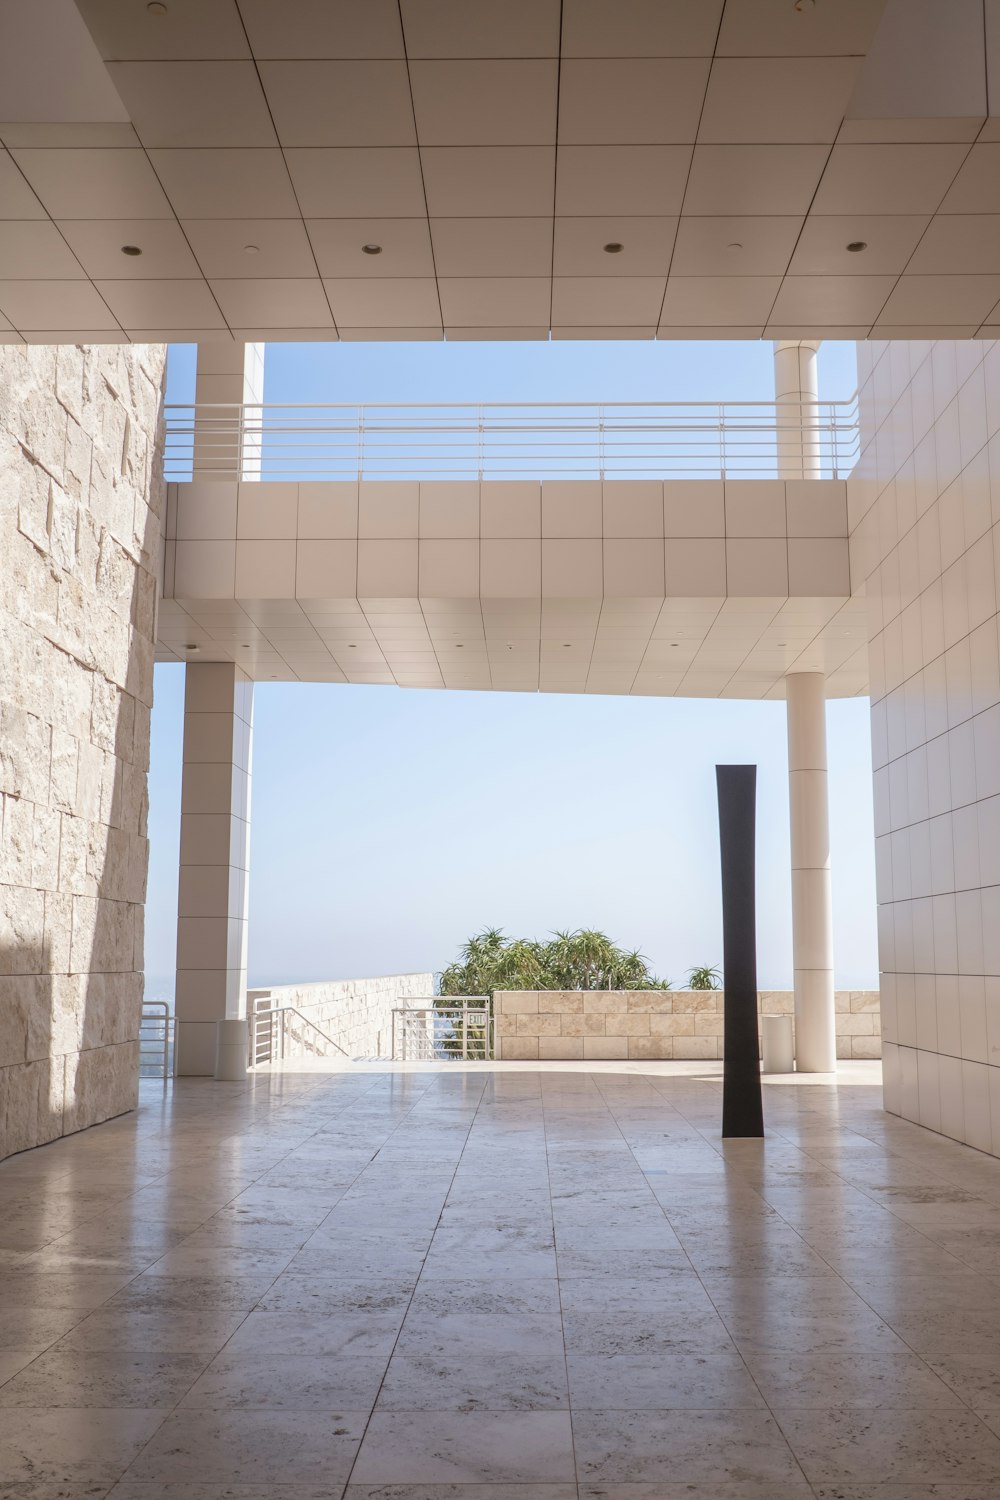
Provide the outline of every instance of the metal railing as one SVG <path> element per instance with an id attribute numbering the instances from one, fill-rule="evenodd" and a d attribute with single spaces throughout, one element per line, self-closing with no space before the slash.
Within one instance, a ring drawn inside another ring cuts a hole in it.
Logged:
<path id="1" fill-rule="evenodd" d="M 287 1005 L 276 1007 L 268 1005 L 265 998 L 256 1002 L 247 1017 L 249 1033 L 248 1058 L 251 1067 L 284 1060 L 291 1055 L 327 1056 L 329 1048 L 346 1058 L 351 1057 L 348 1052 L 297 1007 Z M 288 1017 L 296 1017 L 308 1030 L 310 1040 L 290 1029 Z M 323 1049 L 316 1045 L 315 1037 L 323 1043 Z"/>
<path id="2" fill-rule="evenodd" d="M 144 1001 L 142 1005 L 139 1036 L 140 1077 L 169 1079 L 174 1075 L 174 1019 L 167 1001 Z"/>
<path id="3" fill-rule="evenodd" d="M 487 1061 L 493 1058 L 493 1026 L 492 1005 L 488 996 L 462 997 L 455 1005 L 429 999 L 426 1003 L 395 1008 L 392 1013 L 392 1056 L 394 1061 Z"/>
<path id="4" fill-rule="evenodd" d="M 394 404 L 203 404 L 166 406 L 165 477 L 174 482 L 204 477 L 279 480 L 452 480 L 655 478 L 767 478 L 783 473 L 782 456 L 801 457 L 804 444 L 815 457 L 817 477 L 844 478 L 854 465 L 859 451 L 857 395 L 847 400 L 796 404 L 794 422 L 789 421 L 790 408 L 774 402 Z"/>

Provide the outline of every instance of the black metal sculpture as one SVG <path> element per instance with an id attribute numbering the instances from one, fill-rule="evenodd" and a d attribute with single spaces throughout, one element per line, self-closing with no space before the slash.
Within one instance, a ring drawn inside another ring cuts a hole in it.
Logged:
<path id="1" fill-rule="evenodd" d="M 724 986 L 724 1024 L 723 1137 L 764 1137 L 758 1045 L 755 909 L 755 765 L 716 765 L 720 834 L 723 914 Z"/>

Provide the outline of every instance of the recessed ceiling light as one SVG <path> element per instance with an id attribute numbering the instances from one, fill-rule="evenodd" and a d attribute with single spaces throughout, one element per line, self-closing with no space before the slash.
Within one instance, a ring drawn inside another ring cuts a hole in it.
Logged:
<path id="1" fill-rule="evenodd" d="M 816 0 L 794 0 L 794 8 L 797 13 L 806 13 L 815 9 Z"/>
<path id="2" fill-rule="evenodd" d="M 200 646 L 195 643 L 190 643 L 185 645 L 185 650 L 192 653 L 200 651 Z"/>
<path id="3" fill-rule="evenodd" d="M 374 243 L 367 243 L 362 245 L 362 252 L 373 257 L 382 253 L 382 246 Z"/>
<path id="4" fill-rule="evenodd" d="M 142 253 L 141 247 L 129 244 L 121 246 L 121 254 L 132 257 L 140 256 Z"/>
<path id="5" fill-rule="evenodd" d="M 150 0 L 146 7 L 148 13 L 153 16 L 161 17 L 167 14 L 168 10 L 168 6 L 160 0 Z"/>
<path id="6" fill-rule="evenodd" d="M 566 642 L 568 643 L 563 643 L 563 645 L 564 649 L 569 648 L 571 647 L 571 643 Z"/>
<path id="7" fill-rule="evenodd" d="M 619 242 L 608 242 L 603 247 L 605 253 L 612 254 L 621 253 L 624 248 L 623 244 Z"/>
<path id="8" fill-rule="evenodd" d="M 256 255 L 259 251 L 259 247 L 254 244 L 247 244 L 243 247 L 245 253 L 249 255 Z"/>
<path id="9" fill-rule="evenodd" d="M 456 643 L 456 649 L 463 649 L 463 644 L 465 643 Z"/>
<path id="10" fill-rule="evenodd" d="M 356 649 L 356 647 L 355 643 L 348 643 L 348 649 Z"/>
<path id="11" fill-rule="evenodd" d="M 743 246 L 741 242 L 730 242 L 727 247 L 727 248 L 731 250 L 738 251 L 742 250 Z"/>
<path id="12" fill-rule="evenodd" d="M 849 242 L 846 246 L 847 251 L 853 253 L 858 253 L 864 251 L 867 247 L 867 242 L 861 241 L 857 241 Z"/>

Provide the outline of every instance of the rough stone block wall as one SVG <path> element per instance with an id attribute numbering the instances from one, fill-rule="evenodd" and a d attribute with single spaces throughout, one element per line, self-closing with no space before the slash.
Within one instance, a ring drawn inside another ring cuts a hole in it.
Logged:
<path id="1" fill-rule="evenodd" d="M 540 992 L 499 992 L 494 996 L 496 1057 L 502 1060 L 718 1060 L 723 1056 L 723 991 Z M 841 1058 L 878 1058 L 881 1054 L 879 994 L 871 991 L 839 991 L 835 997 L 837 1016 L 837 1056 Z M 763 991 L 759 993 L 759 1014 L 791 1014 L 794 1008 L 792 991 Z"/>
<path id="2" fill-rule="evenodd" d="M 155 603 L 162 499 L 159 440 L 165 346 L 10 346 L 0 347 L 0 1158 L 122 1113 L 136 1105 L 147 853 L 146 803 Z"/>
<path id="3" fill-rule="evenodd" d="M 434 978 L 430 972 L 284 986 L 248 991 L 248 1011 L 252 1011 L 259 1000 L 267 999 L 271 1007 L 295 1006 L 353 1058 L 390 1058 L 392 1054 L 392 1009 L 412 999 L 433 996 Z M 286 1056 L 324 1055 L 327 1050 L 322 1041 L 295 1017 L 289 1017 L 286 1026 Z"/>

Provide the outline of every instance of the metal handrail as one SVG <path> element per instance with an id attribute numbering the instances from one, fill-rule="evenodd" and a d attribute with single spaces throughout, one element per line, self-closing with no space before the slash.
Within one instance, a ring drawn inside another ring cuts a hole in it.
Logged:
<path id="1" fill-rule="evenodd" d="M 338 1052 L 350 1060 L 350 1054 L 297 1007 L 289 1005 L 254 1010 L 248 1013 L 249 1045 L 249 1057 L 253 1066 L 255 1055 L 255 1036 L 258 1022 L 266 1018 L 282 1016 L 280 1042 L 282 1059 L 284 1056 L 285 1014 L 294 1014 L 307 1024 L 313 1031 Z M 267 1061 L 274 1061 L 271 1056 Z"/>
<path id="2" fill-rule="evenodd" d="M 494 1047 L 494 1022 L 491 996 L 409 997 L 406 1004 L 392 1009 L 392 1058 L 397 1061 L 431 1061 L 438 1060 L 487 1061 L 492 1058 Z M 451 1028 L 446 1037 L 439 1037 L 435 1024 L 439 1019 Z M 470 1055 L 469 1037 L 480 1030 L 483 1038 L 473 1046 L 474 1056 Z M 425 1023 L 417 1032 L 407 1021 L 421 1021 Z M 457 1049 L 447 1044 L 458 1042 Z M 415 1043 L 415 1055 L 410 1054 Z"/>
<path id="3" fill-rule="evenodd" d="M 140 1076 L 147 1077 L 161 1076 L 166 1081 L 172 1076 L 172 1049 L 174 1020 L 169 1003 L 165 1001 L 143 1001 L 140 1016 L 139 1044 Z"/>
<path id="4" fill-rule="evenodd" d="M 254 454 L 253 477 L 276 479 L 436 478 L 479 479 L 494 477 L 566 478 L 671 474 L 768 475 L 777 471 L 781 454 L 810 441 L 822 471 L 839 478 L 853 466 L 859 452 L 857 395 L 845 401 L 752 402 L 370 403 L 173 404 L 166 407 L 165 471 L 167 479 L 243 477 L 248 448 Z"/>

